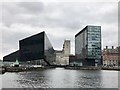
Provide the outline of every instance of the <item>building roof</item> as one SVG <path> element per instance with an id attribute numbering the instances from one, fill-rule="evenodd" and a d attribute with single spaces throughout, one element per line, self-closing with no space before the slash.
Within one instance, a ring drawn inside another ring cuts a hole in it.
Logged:
<path id="1" fill-rule="evenodd" d="M 106 52 L 109 54 L 118 54 L 118 49 L 117 48 L 113 49 L 111 49 L 107 48 L 109 49 L 104 49 L 103 52 L 105 51 Z"/>
<path id="2" fill-rule="evenodd" d="M 19 54 L 19 50 L 15 51 L 3 57 L 7 57 L 14 54 Z"/>
<path id="3" fill-rule="evenodd" d="M 87 26 L 84 28 L 79 32 L 74 36 L 76 37 L 84 31 L 85 31 L 85 29 L 89 26 Z"/>
<path id="4" fill-rule="evenodd" d="M 80 34 L 86 30 L 86 28 L 91 27 L 100 27 L 100 26 L 88 25 L 79 32 L 74 36 L 76 37 Z"/>
<path id="5" fill-rule="evenodd" d="M 18 41 L 21 41 L 31 38 L 40 34 L 44 34 L 46 32 L 44 31 L 39 33 L 38 33 L 25 38 Z"/>

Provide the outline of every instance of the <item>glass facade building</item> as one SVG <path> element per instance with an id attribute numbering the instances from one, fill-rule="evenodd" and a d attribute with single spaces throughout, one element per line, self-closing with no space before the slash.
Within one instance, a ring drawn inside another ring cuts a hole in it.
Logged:
<path id="1" fill-rule="evenodd" d="M 80 61 L 82 66 L 95 66 L 100 65 L 102 64 L 102 60 L 101 55 L 102 54 L 101 51 L 101 27 L 99 26 L 87 26 L 77 34 L 75 36 L 75 54 L 78 61 Z"/>
<path id="2" fill-rule="evenodd" d="M 19 58 L 19 50 L 16 51 L 10 54 L 3 57 L 3 61 L 6 62 L 15 62 L 17 58 L 18 60 Z"/>
<path id="3" fill-rule="evenodd" d="M 54 55 L 54 51 L 53 47 L 50 42 L 46 34 L 44 33 L 46 32 L 42 32 L 40 33 L 39 33 L 30 37 L 24 39 L 19 41 L 20 51 L 20 60 L 23 61 L 27 61 L 40 60 L 44 60 L 47 64 L 52 65 L 50 64 L 54 64 L 55 60 Z"/>
<path id="4" fill-rule="evenodd" d="M 29 61 L 33 60 L 42 59 L 44 58 L 44 33 L 43 32 L 32 36 L 19 41 L 20 56 L 20 60 L 23 61 Z"/>
<path id="5" fill-rule="evenodd" d="M 40 33 L 39 33 L 35 35 L 31 36 L 21 40 L 19 40 L 19 50 L 16 52 L 8 55 L 3 58 L 4 61 L 15 61 L 17 59 L 21 62 L 29 62 L 36 63 L 34 62 L 39 61 L 39 63 L 46 63 L 48 65 L 53 65 L 55 61 L 55 55 L 54 51 L 55 52 L 52 45 L 51 44 L 46 34 L 44 33 L 46 32 L 42 32 Z"/>

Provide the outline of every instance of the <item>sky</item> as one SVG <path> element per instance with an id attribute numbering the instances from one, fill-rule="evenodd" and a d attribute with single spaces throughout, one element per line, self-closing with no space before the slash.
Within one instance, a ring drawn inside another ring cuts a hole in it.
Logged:
<path id="1" fill-rule="evenodd" d="M 19 40 L 20 40 L 38 33 L 45 31 L 52 45 L 55 50 L 61 50 L 63 46 L 64 40 L 71 40 L 71 54 L 75 54 L 75 35 L 87 25 L 96 25 L 101 26 L 102 38 L 102 47 L 103 49 L 106 45 L 110 47 L 113 46 L 118 46 L 118 2 L 113 0 L 109 0 L 105 2 L 103 1 L 99 2 L 98 0 L 93 0 L 92 2 L 84 0 L 86 2 L 74 0 L 76 1 L 72 1 L 56 1 L 52 0 L 52 2 L 46 0 L 46 2 L 41 0 L 39 2 L 38 0 L 33 2 L 32 0 L 28 2 L 29 1 L 22 1 L 17 2 L 14 0 L 11 2 L 7 2 L 9 1 L 5 0 L 1 2 L 0 3 L 0 43 L 1 48 L 0 46 L 1 53 L 0 54 L 0 59 L 4 58 L 2 57 L 9 54 L 19 49 Z"/>

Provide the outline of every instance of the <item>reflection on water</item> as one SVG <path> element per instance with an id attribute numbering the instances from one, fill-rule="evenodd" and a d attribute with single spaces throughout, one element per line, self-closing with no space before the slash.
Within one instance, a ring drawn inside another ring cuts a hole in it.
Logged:
<path id="1" fill-rule="evenodd" d="M 14 73 L 6 73 L 2 75 L 2 80 L 3 82 L 2 87 L 5 88 L 29 88 L 27 87 L 34 88 L 117 88 L 118 86 L 118 71 L 109 71 L 101 70 L 103 71 L 96 70 L 92 71 L 88 70 L 68 70 L 61 68 L 57 68 L 55 69 L 49 69 L 37 71 L 26 72 Z"/>

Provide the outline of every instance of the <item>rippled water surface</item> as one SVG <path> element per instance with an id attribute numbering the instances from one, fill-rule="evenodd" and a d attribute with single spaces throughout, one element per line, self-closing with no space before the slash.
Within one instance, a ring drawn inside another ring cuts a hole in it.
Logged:
<path id="1" fill-rule="evenodd" d="M 0 76 L 1 78 L 2 76 L 2 88 L 35 88 L 118 88 L 118 71 L 116 71 L 96 70 L 92 71 L 94 70 L 69 70 L 61 68 L 57 68 L 55 69 L 49 69 L 37 71 L 24 72 L 14 73 L 6 73 Z"/>

